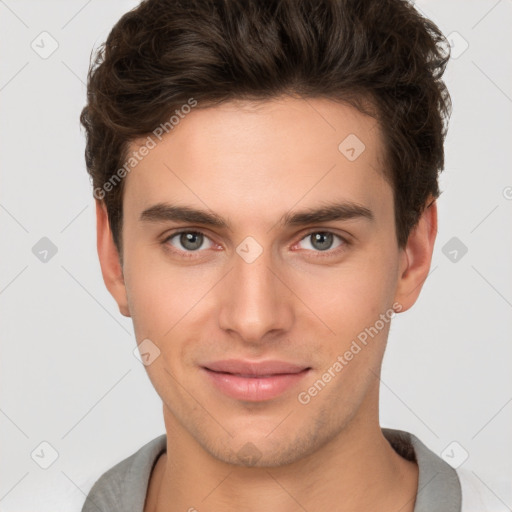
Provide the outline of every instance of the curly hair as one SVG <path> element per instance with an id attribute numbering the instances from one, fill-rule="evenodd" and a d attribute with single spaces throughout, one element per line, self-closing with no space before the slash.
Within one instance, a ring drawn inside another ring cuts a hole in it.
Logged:
<path id="1" fill-rule="evenodd" d="M 138 7 L 122 16 L 92 60 L 88 75 L 87 102 L 79 118 L 86 131 L 85 161 L 95 190 L 102 189 L 101 199 L 105 204 L 114 242 L 122 255 L 123 180 L 116 186 L 103 187 L 126 159 L 129 144 L 166 122 L 170 114 L 188 103 L 193 96 L 202 108 L 237 99 L 266 100 L 287 94 L 308 98 L 325 98 L 347 103 L 378 120 L 384 144 L 384 176 L 393 188 L 396 231 L 399 248 L 405 247 L 411 230 L 417 223 L 430 197 L 439 197 L 438 175 L 444 166 L 444 141 L 451 112 L 451 99 L 442 77 L 450 55 L 449 45 L 438 27 L 419 13 L 408 1 L 400 0 L 144 0 Z"/>

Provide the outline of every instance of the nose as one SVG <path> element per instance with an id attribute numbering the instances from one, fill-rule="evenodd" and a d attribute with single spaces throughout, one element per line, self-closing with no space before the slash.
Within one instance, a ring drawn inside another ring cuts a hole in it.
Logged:
<path id="1" fill-rule="evenodd" d="M 246 344 L 255 346 L 262 345 L 283 335 L 289 331 L 294 321 L 293 304 L 293 294 L 286 284 L 286 280 L 276 264 L 272 262 L 272 256 L 269 251 L 265 250 L 255 261 L 249 262 L 235 253 L 232 262 L 233 268 L 226 277 L 224 284 L 220 289 L 219 327 L 237 337 Z"/>

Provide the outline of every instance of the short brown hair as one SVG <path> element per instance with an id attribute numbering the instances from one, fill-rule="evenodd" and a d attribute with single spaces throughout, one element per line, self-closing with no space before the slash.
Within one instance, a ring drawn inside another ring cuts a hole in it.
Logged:
<path id="1" fill-rule="evenodd" d="M 169 115 L 193 98 L 203 107 L 237 99 L 271 99 L 285 94 L 332 99 L 348 103 L 378 119 L 385 146 L 385 176 L 393 187 L 397 239 L 400 247 L 404 247 L 429 198 L 439 196 L 438 174 L 444 167 L 444 141 L 451 109 L 450 97 L 442 78 L 449 56 L 449 45 L 437 25 L 419 14 L 411 4 L 403 0 L 145 0 L 138 7 L 122 16 L 97 52 L 88 74 L 87 102 L 80 119 L 86 131 L 86 164 L 95 189 L 102 188 L 126 159 L 129 143 L 144 136 L 169 119 Z M 122 255 L 121 234 L 123 185 L 124 180 L 102 193 L 115 243 Z"/>

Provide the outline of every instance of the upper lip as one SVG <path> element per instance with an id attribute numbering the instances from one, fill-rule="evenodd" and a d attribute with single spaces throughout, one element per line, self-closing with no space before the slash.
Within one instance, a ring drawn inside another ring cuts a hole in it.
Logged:
<path id="1" fill-rule="evenodd" d="M 228 360 L 222 360 L 204 364 L 203 367 L 212 371 L 243 375 L 252 375 L 256 376 L 284 374 L 296 374 L 310 368 L 307 366 L 276 360 L 254 361 L 230 359 Z"/>

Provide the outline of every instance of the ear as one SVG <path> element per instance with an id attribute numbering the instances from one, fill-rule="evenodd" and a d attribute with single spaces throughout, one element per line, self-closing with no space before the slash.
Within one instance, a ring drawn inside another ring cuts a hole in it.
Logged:
<path id="1" fill-rule="evenodd" d="M 107 288 L 117 303 L 120 311 L 123 316 L 131 317 L 129 310 L 124 278 L 118 251 L 115 245 L 110 227 L 106 207 L 103 202 L 96 200 L 97 238 L 97 248 L 103 279 Z"/>
<path id="2" fill-rule="evenodd" d="M 406 247 L 401 250 L 401 259 L 395 301 L 403 306 L 398 311 L 402 312 L 408 310 L 416 302 L 430 269 L 434 245 L 437 233 L 437 205 L 436 200 L 431 197 L 428 202 L 416 226 L 412 229 L 407 242 Z"/>

